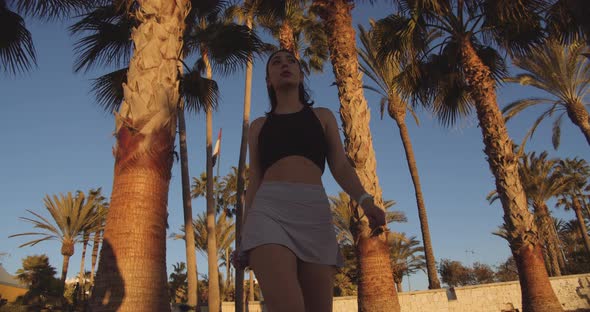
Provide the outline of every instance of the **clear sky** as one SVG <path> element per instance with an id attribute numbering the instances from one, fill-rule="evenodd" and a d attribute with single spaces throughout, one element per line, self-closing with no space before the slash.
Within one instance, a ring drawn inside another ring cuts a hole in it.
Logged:
<path id="1" fill-rule="evenodd" d="M 0 154 L 0 185 L 2 212 L 0 219 L 0 252 L 9 253 L 0 261 L 11 275 L 20 267 L 22 258 L 34 254 L 47 254 L 53 267 L 61 271 L 60 245 L 57 241 L 43 242 L 33 247 L 17 248 L 34 237 L 11 238 L 7 236 L 32 230 L 32 225 L 18 219 L 27 215 L 26 208 L 48 217 L 43 204 L 43 196 L 101 187 L 108 197 L 111 193 L 114 161 L 112 154 L 114 121 L 112 116 L 103 112 L 89 92 L 90 80 L 112 69 L 73 74 L 73 38 L 69 37 L 66 28 L 70 23 L 45 23 L 27 20 L 27 26 L 33 35 L 38 57 L 38 68 L 29 73 L 16 76 L 0 75 L 0 140 L 4 152 Z M 481 136 L 474 114 L 451 128 L 442 127 L 428 112 L 419 111 L 420 127 L 408 115 L 408 125 L 420 174 L 430 226 L 435 257 L 458 260 L 468 264 L 478 261 L 496 266 L 510 255 L 507 242 L 491 234 L 502 222 L 502 210 L 500 204 L 489 205 L 484 197 L 494 188 L 494 180 L 485 158 Z M 393 209 L 406 212 L 408 223 L 391 225 L 392 230 L 414 235 L 421 239 L 414 193 L 397 127 L 389 117 L 379 120 L 378 107 L 380 98 L 370 91 L 365 91 L 372 115 L 371 127 L 377 160 L 377 170 L 384 198 L 397 201 Z M 222 176 L 238 163 L 244 84 L 244 72 L 229 76 L 216 76 L 221 94 L 219 110 L 214 114 L 214 133 L 223 128 L 220 165 Z M 579 157 L 590 159 L 588 146 L 580 131 L 565 118 L 562 127 L 561 148 L 555 152 L 551 146 L 551 122 L 543 123 L 527 147 L 528 152 L 548 150 L 551 157 Z M 190 171 L 191 176 L 196 176 L 205 170 L 205 124 L 203 115 L 192 115 L 187 122 Z M 308 83 L 317 106 L 329 107 L 337 116 L 339 105 L 332 70 L 328 62 L 323 74 L 311 75 Z M 178 232 L 183 221 L 179 163 L 174 163 L 169 196 L 169 233 Z M 260 116 L 268 109 L 268 103 L 264 82 L 264 59 L 255 63 L 252 97 L 252 118 Z M 373 6 L 359 4 L 354 11 L 354 23 L 367 25 L 369 17 L 380 18 L 393 11 L 389 4 L 380 3 Z M 514 142 L 520 142 L 525 132 L 539 114 L 537 109 L 517 117 L 507 125 Z M 498 88 L 498 101 L 501 107 L 518 98 L 537 95 L 533 89 L 509 85 Z M 167 245 L 167 262 L 169 274 L 174 263 L 185 261 L 184 242 L 170 239 Z M 409 285 L 404 279 L 404 290 L 427 289 L 426 274 L 419 273 L 411 277 Z M 68 277 L 79 273 L 81 245 L 77 245 L 70 263 Z M 324 183 L 329 195 L 336 195 L 340 189 L 326 170 Z M 204 200 L 193 200 L 194 215 L 204 210 Z M 206 262 L 203 255 L 197 256 L 199 273 L 206 273 Z M 573 212 L 556 211 L 555 216 L 568 220 L 574 218 Z"/>

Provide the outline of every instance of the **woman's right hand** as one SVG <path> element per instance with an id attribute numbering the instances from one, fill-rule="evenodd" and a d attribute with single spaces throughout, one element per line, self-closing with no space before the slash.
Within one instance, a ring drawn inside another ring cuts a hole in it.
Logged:
<path id="1" fill-rule="evenodd" d="M 236 250 L 231 253 L 230 258 L 230 262 L 236 269 L 240 269 L 243 270 L 248 266 L 247 259 L 244 259 L 246 255 L 240 254 L 240 252 Z"/>

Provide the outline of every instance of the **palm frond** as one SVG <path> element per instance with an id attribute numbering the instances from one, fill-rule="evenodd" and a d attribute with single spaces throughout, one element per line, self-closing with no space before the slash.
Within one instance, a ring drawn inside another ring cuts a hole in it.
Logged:
<path id="1" fill-rule="evenodd" d="M 5 3 L 0 3 L 0 29 L 4 29 L 0 34 L 0 70 L 13 74 L 26 72 L 36 65 L 36 56 L 31 33 L 26 29 L 24 19 L 14 12 L 8 10 Z"/>
<path id="2" fill-rule="evenodd" d="M 80 13 L 101 2 L 97 0 L 20 0 L 13 0 L 16 4 L 17 10 L 23 14 L 48 20 L 61 19 L 68 17 L 74 14 Z"/>
<path id="3" fill-rule="evenodd" d="M 186 102 L 186 109 L 190 112 L 203 110 L 207 105 L 211 105 L 213 109 L 217 107 L 219 96 L 219 91 L 217 83 L 213 80 L 202 77 L 198 69 L 193 68 L 192 70 L 184 74 L 181 83 L 182 94 Z"/>
<path id="4" fill-rule="evenodd" d="M 104 75 L 93 80 L 91 86 L 91 91 L 95 96 L 97 102 L 103 109 L 106 113 L 113 113 L 118 111 L 124 97 L 123 84 L 127 82 L 127 74 L 128 68 L 123 68 Z"/>
<path id="5" fill-rule="evenodd" d="M 71 34 L 84 34 L 84 36 L 75 43 L 74 50 L 76 57 L 74 68 L 76 72 L 83 70 L 88 71 L 94 66 L 106 66 L 110 65 L 120 67 L 128 64 L 131 54 L 132 47 L 131 34 L 132 28 L 136 25 L 136 21 L 130 18 L 129 15 L 118 10 L 115 6 L 111 5 L 112 6 L 100 7 L 84 15 L 81 20 L 69 27 Z"/>

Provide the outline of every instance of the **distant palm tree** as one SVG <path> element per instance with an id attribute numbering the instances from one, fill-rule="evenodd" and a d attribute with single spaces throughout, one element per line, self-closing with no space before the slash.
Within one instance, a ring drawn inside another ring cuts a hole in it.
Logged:
<path id="1" fill-rule="evenodd" d="M 360 216 L 356 215 L 354 211 L 350 209 L 351 198 L 344 192 L 339 192 L 337 196 L 329 196 L 332 214 L 337 235 L 337 240 L 340 245 L 356 245 L 357 241 L 352 233 L 358 222 Z M 386 212 L 386 224 L 394 222 L 406 222 L 407 219 L 404 213 L 400 211 L 388 211 L 389 208 L 396 204 L 394 201 L 389 200 L 384 202 L 383 206 Z"/>
<path id="2" fill-rule="evenodd" d="M 90 229 L 86 229 L 83 231 L 82 238 L 83 248 L 81 256 L 80 268 L 79 277 L 79 282 L 81 286 L 84 286 L 86 278 L 85 277 L 85 264 L 86 252 L 88 244 L 90 239 L 90 235 L 94 232 L 95 233 L 101 230 L 104 226 L 103 221 L 106 216 L 106 210 L 104 209 L 104 205 L 106 198 L 101 194 L 102 188 L 95 189 L 90 189 L 85 196 L 87 202 L 93 203 L 93 214 L 97 214 L 97 218 L 95 220 L 96 224 L 93 226 L 94 230 Z"/>
<path id="3" fill-rule="evenodd" d="M 403 233 L 394 233 L 393 238 L 393 243 L 391 249 L 392 269 L 394 273 L 394 278 L 398 292 L 403 292 L 402 286 L 403 276 L 413 274 L 420 270 L 424 271 L 426 267 L 426 263 L 424 253 L 424 248 L 420 245 L 420 241 L 414 236 L 408 237 Z"/>
<path id="4" fill-rule="evenodd" d="M 530 107 L 543 106 L 547 109 L 540 115 L 529 130 L 523 141 L 531 138 L 539 124 L 545 119 L 558 113 L 553 126 L 552 144 L 556 150 L 560 144 L 560 128 L 562 117 L 566 114 L 573 123 L 581 130 L 587 141 L 590 145 L 590 119 L 585 106 L 587 106 L 586 97 L 590 89 L 590 61 L 581 54 L 589 51 L 587 46 L 581 41 L 576 41 L 565 45 L 560 43 L 555 39 L 551 39 L 546 43 L 536 48 L 528 54 L 513 59 L 513 63 L 526 72 L 509 78 L 505 80 L 533 87 L 549 94 L 552 97 L 534 97 L 517 100 L 507 105 L 502 110 L 507 121 Z"/>
<path id="5" fill-rule="evenodd" d="M 533 215 L 529 212 L 525 193 L 518 172 L 518 158 L 512 147 L 512 143 L 496 98 L 496 82 L 508 74 L 502 52 L 511 55 L 523 54 L 531 50 L 535 45 L 543 42 L 545 33 L 542 22 L 546 1 L 516 0 L 512 1 L 482 0 L 474 1 L 396 0 L 400 8 L 397 12 L 377 22 L 378 31 L 389 35 L 380 37 L 384 39 L 379 45 L 379 56 L 385 58 L 400 53 L 409 53 L 414 56 L 411 84 L 417 90 L 414 97 L 422 104 L 430 108 L 443 124 L 454 124 L 460 117 L 476 111 L 484 145 L 484 152 L 494 178 L 504 213 L 504 223 L 509 232 L 508 242 L 519 269 L 523 311 L 564 311 L 550 284 L 547 272 L 543 267 L 541 246 Z M 439 39 L 428 43 L 427 37 L 434 32 L 439 32 Z"/>
<path id="6" fill-rule="evenodd" d="M 582 203 L 587 202 L 588 194 L 590 187 L 589 181 L 590 177 L 590 166 L 584 159 L 572 158 L 574 159 L 567 158 L 564 160 L 560 160 L 556 168 L 558 172 L 566 178 L 572 179 L 569 187 L 560 194 L 557 203 L 557 207 L 562 207 L 566 210 L 573 210 L 575 213 L 579 231 L 585 247 L 588 256 L 590 259 L 590 239 L 587 228 L 582 207 Z"/>
<path id="7" fill-rule="evenodd" d="M 28 232 L 12 235 L 8 237 L 31 236 L 42 236 L 40 238 L 30 241 L 19 246 L 19 247 L 30 246 L 34 246 L 38 243 L 48 240 L 57 240 L 61 242 L 61 252 L 63 259 L 61 278 L 62 287 L 64 287 L 67 274 L 70 257 L 74 254 L 74 248 L 75 244 L 81 242 L 84 231 L 94 231 L 96 228 L 96 220 L 101 217 L 94 213 L 94 202 L 86 201 L 83 196 L 78 196 L 74 197 L 71 192 L 66 195 L 61 194 L 58 196 L 54 194 L 51 198 L 48 194 L 44 199 L 45 207 L 51 215 L 53 222 L 39 214 L 30 210 L 26 210 L 36 218 L 21 217 L 22 220 L 32 223 L 39 232 Z"/>
<path id="8" fill-rule="evenodd" d="M 358 52 L 362 60 L 360 67 L 362 72 L 377 85 L 377 87 L 365 86 L 365 88 L 374 91 L 382 96 L 380 104 L 381 118 L 383 118 L 383 113 L 386 109 L 392 119 L 396 122 L 406 155 L 406 159 L 414 187 L 422 237 L 424 244 L 429 284 L 429 289 L 439 289 L 440 287 L 430 233 L 427 214 L 421 187 L 417 164 L 406 122 L 406 113 L 410 112 L 418 124 L 417 117 L 412 107 L 403 98 L 400 91 L 402 87 L 399 81 L 405 69 L 404 64 L 409 60 L 402 60 L 404 53 L 395 58 L 382 59 L 377 56 L 378 52 L 376 46 L 381 39 L 375 37 L 375 33 L 367 31 L 359 24 L 359 35 L 362 46 Z"/>

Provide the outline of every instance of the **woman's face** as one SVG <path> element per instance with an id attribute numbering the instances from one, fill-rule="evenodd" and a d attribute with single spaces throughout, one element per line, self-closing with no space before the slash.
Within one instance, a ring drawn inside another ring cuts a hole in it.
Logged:
<path id="1" fill-rule="evenodd" d="M 298 60 L 291 54 L 287 52 L 279 52 L 272 56 L 268 63 L 268 67 L 267 84 L 273 86 L 275 90 L 287 87 L 297 87 L 302 81 L 303 77 Z"/>

